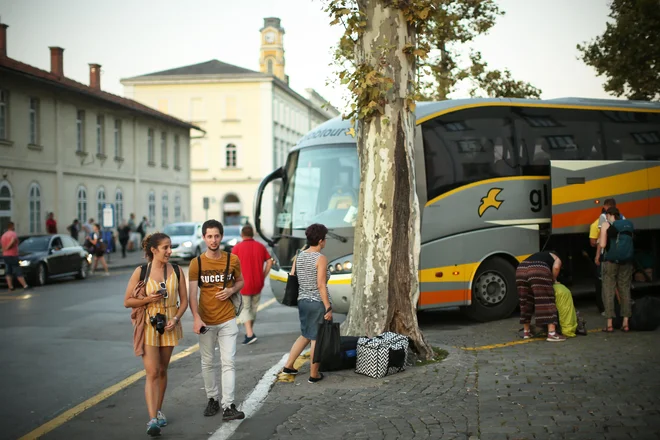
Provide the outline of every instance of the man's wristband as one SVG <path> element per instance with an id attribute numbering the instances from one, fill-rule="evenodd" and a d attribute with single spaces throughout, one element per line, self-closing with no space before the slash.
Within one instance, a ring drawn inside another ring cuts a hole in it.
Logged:
<path id="1" fill-rule="evenodd" d="M 331 306 L 325 310 L 325 312 L 326 314 L 332 311 L 332 307 Z"/>

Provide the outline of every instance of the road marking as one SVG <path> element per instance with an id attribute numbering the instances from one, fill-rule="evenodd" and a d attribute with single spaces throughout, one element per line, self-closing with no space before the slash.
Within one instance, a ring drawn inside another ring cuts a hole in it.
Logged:
<path id="1" fill-rule="evenodd" d="M 132 384 L 145 376 L 145 370 L 141 370 L 118 383 L 107 388 L 98 394 L 90 398 L 78 405 L 70 409 L 63 413 L 19 439 L 20 440 L 37 439 L 67 422 L 86 410 L 94 406 Z M 181 359 L 199 350 L 199 344 L 194 345 L 171 357 L 171 362 Z"/>
<path id="2" fill-rule="evenodd" d="M 463 350 L 468 351 L 477 351 L 488 350 L 518 345 L 530 343 L 535 342 L 546 341 L 546 338 L 542 337 L 538 337 L 536 338 L 528 339 L 524 340 L 512 341 L 505 343 L 487 345 L 483 346 L 473 347 L 456 347 Z M 599 332 L 603 329 L 598 328 L 596 329 L 588 330 L 588 333 L 592 333 Z"/>
<path id="3" fill-rule="evenodd" d="M 74 418 L 86 410 L 96 405 L 139 380 L 146 375 L 145 370 L 141 370 L 118 383 L 107 388 L 99 393 L 76 406 L 70 409 L 44 424 L 22 437 L 18 440 L 31 440 L 36 439 L 48 433 Z M 172 356 L 170 363 L 177 361 L 199 351 L 199 344 L 196 344 Z M 256 311 L 261 311 L 277 301 L 274 298 L 259 305 Z M 237 323 L 242 323 L 238 319 Z"/>
<path id="4" fill-rule="evenodd" d="M 269 370 L 265 372 L 261 379 L 243 403 L 241 409 L 245 414 L 245 418 L 250 418 L 257 413 L 261 407 L 274 383 L 273 378 L 284 365 L 289 354 L 284 354 L 280 361 L 273 365 Z M 222 440 L 229 439 L 243 421 L 245 419 L 236 421 L 238 423 L 230 422 L 223 422 L 219 429 L 211 436 L 209 440 Z"/>

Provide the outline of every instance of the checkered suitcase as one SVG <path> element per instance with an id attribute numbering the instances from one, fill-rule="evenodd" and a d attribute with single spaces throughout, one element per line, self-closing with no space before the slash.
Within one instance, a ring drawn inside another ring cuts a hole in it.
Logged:
<path id="1" fill-rule="evenodd" d="M 403 371 L 405 368 L 409 345 L 409 341 L 407 337 L 393 332 L 386 332 L 374 338 L 359 338 L 357 346 L 357 360 L 355 372 L 364 375 L 375 378 L 380 378 Z"/>

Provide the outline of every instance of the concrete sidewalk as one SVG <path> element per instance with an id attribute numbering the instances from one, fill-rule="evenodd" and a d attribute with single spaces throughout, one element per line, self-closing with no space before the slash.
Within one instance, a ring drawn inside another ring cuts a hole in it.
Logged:
<path id="1" fill-rule="evenodd" d="M 596 327 L 600 321 L 595 307 L 586 314 L 592 330 L 588 336 L 580 336 L 561 343 L 548 343 L 545 339 L 524 341 L 517 336 L 518 318 L 484 324 L 460 323 L 457 329 L 441 324 L 423 330 L 429 342 L 450 352 L 444 362 L 409 368 L 404 372 L 380 379 L 374 379 L 348 371 L 325 373 L 324 380 L 316 384 L 308 384 L 309 364 L 305 364 L 292 383 L 276 382 L 261 410 L 238 427 L 232 439 L 450 439 L 484 440 L 497 439 L 660 439 L 660 352 L 657 348 L 660 341 L 660 332 L 603 333 Z"/>
<path id="2" fill-rule="evenodd" d="M 122 258 L 121 251 L 113 252 L 115 253 L 106 254 L 106 260 L 110 271 L 128 268 L 134 268 L 147 262 L 145 258 L 142 249 L 138 251 L 128 252 L 126 258 Z M 188 260 L 180 260 L 178 259 L 170 261 L 180 265 L 181 266 L 186 266 L 189 264 Z M 102 270 L 100 264 L 97 270 L 99 274 Z"/>

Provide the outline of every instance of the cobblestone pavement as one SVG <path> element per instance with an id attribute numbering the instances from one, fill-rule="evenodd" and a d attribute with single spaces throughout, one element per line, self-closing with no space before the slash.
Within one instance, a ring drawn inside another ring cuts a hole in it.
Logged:
<path id="1" fill-rule="evenodd" d="M 378 380 L 346 371 L 326 373 L 326 378 L 318 384 L 308 384 L 309 364 L 304 365 L 294 383 L 276 383 L 260 411 L 240 426 L 232 439 L 451 439 L 660 439 L 660 331 L 605 334 L 595 329 L 603 320 L 591 305 L 585 314 L 592 332 L 588 336 L 574 338 L 562 343 L 549 343 L 544 340 L 522 341 L 518 336 L 518 318 L 483 324 L 469 323 L 455 314 L 445 312 L 422 315 L 420 319 L 426 336 L 432 344 L 449 350 L 449 357 L 442 363 L 410 368 L 404 372 Z M 515 344 L 504 346 L 489 346 L 508 342 Z"/>

